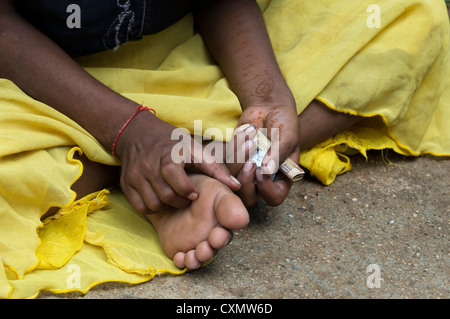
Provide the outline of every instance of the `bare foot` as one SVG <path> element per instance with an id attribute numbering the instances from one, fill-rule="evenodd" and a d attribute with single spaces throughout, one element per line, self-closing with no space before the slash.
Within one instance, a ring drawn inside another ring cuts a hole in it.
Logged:
<path id="1" fill-rule="evenodd" d="M 199 192 L 199 196 L 188 208 L 157 213 L 147 216 L 158 232 L 163 248 L 168 256 L 173 259 L 177 267 L 182 268 L 196 269 L 203 263 L 212 259 L 219 249 L 227 245 L 232 238 L 231 230 L 244 228 L 249 222 L 248 213 L 240 198 L 233 193 L 230 189 L 218 181 L 205 175 L 189 175 Z M 106 188 L 118 183 L 120 171 L 120 167 L 111 167 L 89 161 L 85 156 L 74 156 L 82 161 L 84 169 L 83 176 L 72 186 L 79 198 L 100 189 Z M 42 218 L 52 215 L 60 208 L 51 208 Z"/>
<path id="2" fill-rule="evenodd" d="M 156 228 L 163 248 L 166 253 L 174 262 L 177 267 L 182 268 L 197 269 L 203 263 L 212 259 L 219 250 L 228 244 L 232 237 L 231 230 L 244 228 L 249 222 L 249 215 L 240 198 L 224 185 L 216 180 L 204 175 L 189 175 L 199 192 L 199 197 L 187 208 L 147 215 L 147 217 Z"/>

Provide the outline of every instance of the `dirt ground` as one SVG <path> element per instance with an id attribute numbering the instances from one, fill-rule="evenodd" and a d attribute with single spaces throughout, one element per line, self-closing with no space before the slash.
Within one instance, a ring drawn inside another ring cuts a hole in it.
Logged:
<path id="1" fill-rule="evenodd" d="M 281 206 L 273 208 L 261 203 L 250 210 L 251 222 L 246 229 L 235 232 L 233 242 L 221 251 L 214 262 L 205 268 L 179 276 L 165 275 L 139 285 L 109 283 L 95 287 L 86 295 L 75 294 L 57 295 L 42 293 L 39 298 L 197 298 L 295 298 L 319 299 L 326 298 L 422 298 L 450 298 L 449 228 L 450 218 L 449 180 L 450 164 L 448 158 L 429 157 L 409 158 L 392 153 L 387 156 L 391 163 L 384 162 L 379 152 L 371 152 L 367 161 L 361 156 L 353 156 L 351 171 L 338 177 L 331 186 L 324 186 L 309 176 L 295 185 L 288 200 Z"/>

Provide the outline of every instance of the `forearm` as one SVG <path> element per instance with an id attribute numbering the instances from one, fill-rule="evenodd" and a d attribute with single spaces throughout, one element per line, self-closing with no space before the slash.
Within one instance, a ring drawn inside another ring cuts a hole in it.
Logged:
<path id="1" fill-rule="evenodd" d="M 239 99 L 244 110 L 247 106 L 263 105 L 295 105 L 294 98 L 283 77 L 276 60 L 260 9 L 255 0 L 219 0 L 197 12 L 194 17 L 199 30 L 209 50 L 224 72 L 233 90 Z"/>
<path id="2" fill-rule="evenodd" d="M 83 127 L 95 137 L 101 144 L 110 149 L 112 145 L 117 132 L 126 120 L 136 110 L 137 105 L 111 90 L 102 84 L 85 71 L 71 58 L 47 37 L 32 26 L 5 4 L 0 4 L 1 13 L 0 18 L 0 77 L 10 79 L 28 95 L 54 108 L 68 116 Z"/>

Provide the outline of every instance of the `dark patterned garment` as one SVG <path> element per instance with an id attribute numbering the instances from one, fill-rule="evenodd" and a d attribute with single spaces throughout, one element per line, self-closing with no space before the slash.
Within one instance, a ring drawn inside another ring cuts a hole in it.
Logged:
<path id="1" fill-rule="evenodd" d="M 203 1 L 181 0 L 17 0 L 15 3 L 17 11 L 48 36 L 70 55 L 74 57 L 93 53 L 116 48 L 127 41 L 140 40 L 143 35 L 154 34 L 172 25 L 198 6 Z"/>

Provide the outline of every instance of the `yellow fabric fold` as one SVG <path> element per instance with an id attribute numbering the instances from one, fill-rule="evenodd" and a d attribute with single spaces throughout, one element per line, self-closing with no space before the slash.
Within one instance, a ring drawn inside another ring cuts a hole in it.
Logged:
<path id="1" fill-rule="evenodd" d="M 450 90 L 449 21 L 443 0 L 379 0 L 376 4 L 380 10 L 380 27 L 373 27 L 368 22 L 374 12 L 368 10 L 373 1 L 363 0 L 336 1 L 332 0 L 260 0 L 260 4 L 280 67 L 295 97 L 299 114 L 315 98 L 337 111 L 363 116 L 367 120 L 307 150 L 302 150 L 300 164 L 325 185 L 331 184 L 337 176 L 351 169 L 351 153 L 357 152 L 366 156 L 369 149 L 391 149 L 401 154 L 415 156 L 423 154 L 450 155 Z M 91 160 L 110 165 L 120 165 L 118 161 L 78 124 L 52 108 L 29 97 L 9 80 L 0 79 L 0 298 L 35 298 L 42 289 L 59 293 L 74 291 L 86 292 L 96 284 L 111 281 L 138 283 L 150 280 L 157 274 L 182 274 L 186 270 L 178 269 L 164 254 L 153 226 L 133 211 L 119 190 L 97 192 L 77 201 L 71 187 L 83 172 L 81 163 L 73 159 L 74 152 L 83 152 Z M 188 15 L 179 22 L 158 34 L 145 37 L 142 41 L 125 44 L 117 50 L 79 58 L 78 62 L 96 78 L 124 96 L 155 109 L 159 118 L 194 132 L 194 120 L 202 120 L 203 129 L 219 128 L 228 140 L 227 128 L 234 128 L 241 113 L 239 102 L 220 69 L 209 55 L 200 36 L 194 32 L 192 15 Z M 50 207 L 61 207 L 58 214 L 42 222 L 41 218 Z"/>
<path id="2" fill-rule="evenodd" d="M 110 263 L 127 272 L 153 277 L 158 274 L 168 273 L 177 274 L 183 273 L 186 270 L 181 270 L 174 266 L 172 260 L 168 258 L 162 250 L 156 230 L 149 223 L 146 218 L 134 212 L 125 197 L 119 190 L 114 190 L 110 196 L 112 201 L 107 208 L 100 210 L 89 216 L 87 223 L 87 230 L 85 241 L 90 244 L 102 247 L 104 249 Z"/>
<path id="3" fill-rule="evenodd" d="M 36 254 L 40 261 L 38 269 L 54 269 L 59 268 L 66 264 L 74 254 L 82 248 L 86 233 L 86 222 L 87 214 L 104 207 L 108 205 L 108 191 L 104 190 L 87 196 L 67 207 L 61 209 L 54 215 L 49 217 L 44 220 L 44 227 L 40 228 L 38 235 L 41 240 L 41 244 L 36 250 Z"/>
<path id="4" fill-rule="evenodd" d="M 0 193 L 0 232 L 1 236 L 0 249 L 3 265 L 11 271 L 8 277 L 13 273 L 15 278 L 21 279 L 27 271 L 34 269 L 40 262 L 34 254 L 40 243 L 37 233 L 41 225 L 40 217 L 51 207 L 63 207 L 70 204 L 76 196 L 70 187 L 79 176 L 80 170 L 80 165 L 71 159 L 72 150 L 67 147 L 60 147 L 19 153 L 3 157 L 0 162 L 0 178 L 1 182 Z"/>

